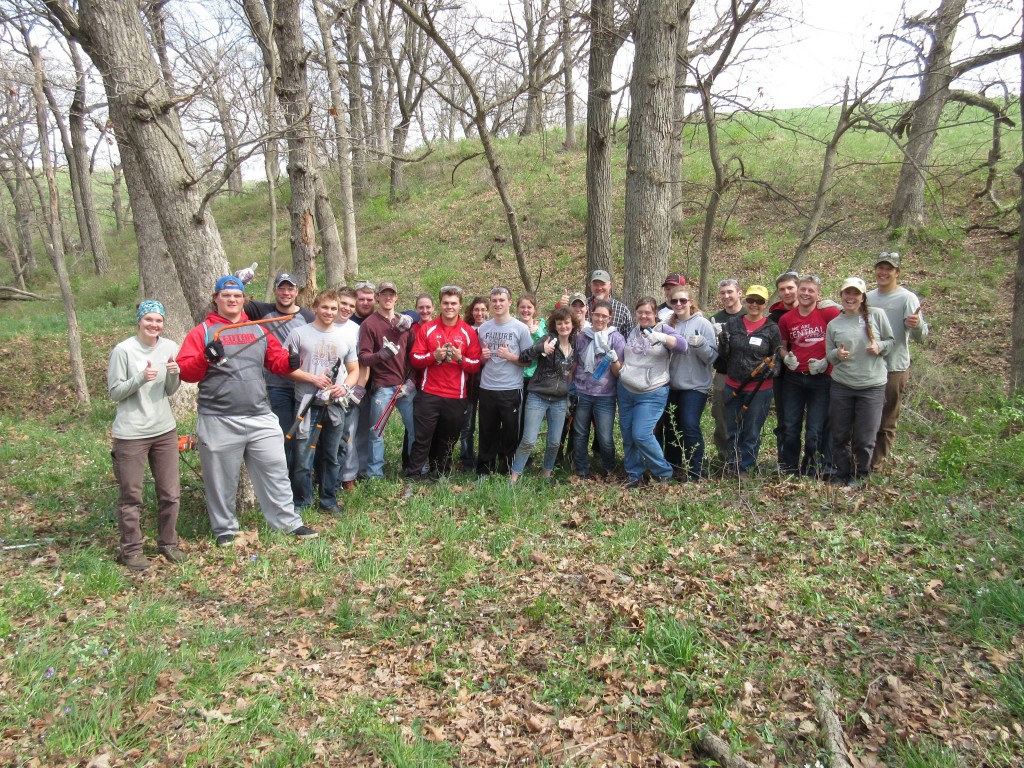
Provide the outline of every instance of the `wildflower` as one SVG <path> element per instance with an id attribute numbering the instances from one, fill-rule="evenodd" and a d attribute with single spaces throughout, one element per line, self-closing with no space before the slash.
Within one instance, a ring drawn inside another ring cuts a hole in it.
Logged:
<path id="1" fill-rule="evenodd" d="M 52 667 L 48 667 L 45 674 L 45 679 L 49 679 L 53 677 L 55 674 L 55 669 Z"/>

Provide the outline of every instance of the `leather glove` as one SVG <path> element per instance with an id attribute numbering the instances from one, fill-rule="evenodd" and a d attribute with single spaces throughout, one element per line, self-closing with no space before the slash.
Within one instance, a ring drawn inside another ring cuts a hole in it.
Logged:
<path id="1" fill-rule="evenodd" d="M 415 382 L 411 379 L 407 379 L 399 389 L 398 400 L 415 394 L 416 390 Z"/>
<path id="2" fill-rule="evenodd" d="M 212 364 L 219 364 L 225 360 L 225 350 L 223 342 L 218 339 L 210 342 L 204 347 L 204 356 L 206 360 Z"/>
<path id="3" fill-rule="evenodd" d="M 702 336 L 697 334 L 686 337 L 687 343 L 689 347 L 697 348 L 702 347 L 706 343 L 706 339 Z"/>
<path id="4" fill-rule="evenodd" d="M 253 262 L 249 267 L 238 270 L 233 274 L 240 280 L 243 285 L 247 285 L 254 279 L 256 267 L 258 266 L 258 262 Z"/>
<path id="5" fill-rule="evenodd" d="M 790 350 L 783 359 L 785 366 L 789 369 L 795 371 L 799 366 L 799 361 L 794 353 Z"/>
<path id="6" fill-rule="evenodd" d="M 827 371 L 828 365 L 827 359 L 820 359 L 810 358 L 808 362 L 808 371 L 813 375 L 821 374 Z"/>
<path id="7" fill-rule="evenodd" d="M 401 332 L 407 331 L 412 326 L 412 319 L 407 315 L 401 314 L 396 317 L 395 328 Z"/>
<path id="8" fill-rule="evenodd" d="M 400 348 L 388 339 L 384 338 L 382 343 L 382 347 L 378 354 L 378 358 L 383 362 L 385 362 L 396 356 Z"/>
<path id="9" fill-rule="evenodd" d="M 366 393 L 365 387 L 361 385 L 356 385 L 349 389 L 349 392 L 347 396 L 351 406 L 357 406 L 362 400 L 365 397 Z"/>
<path id="10" fill-rule="evenodd" d="M 299 369 L 301 365 L 301 358 L 298 350 L 294 348 L 289 349 L 288 363 L 290 371 L 294 371 Z"/>

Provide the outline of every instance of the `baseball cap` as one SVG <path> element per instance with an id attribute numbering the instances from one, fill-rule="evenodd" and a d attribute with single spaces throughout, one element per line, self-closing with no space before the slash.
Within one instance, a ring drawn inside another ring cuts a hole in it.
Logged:
<path id="1" fill-rule="evenodd" d="M 849 288 L 856 288 L 860 293 L 865 294 L 866 292 L 866 284 L 861 278 L 853 277 L 848 277 L 843 283 L 840 292 L 841 292 Z"/>
<path id="2" fill-rule="evenodd" d="M 744 298 L 750 296 L 757 296 L 767 301 L 770 299 L 770 293 L 766 287 L 759 285 L 752 285 L 748 287 L 744 293 Z"/>
<path id="3" fill-rule="evenodd" d="M 281 272 L 276 277 L 274 283 L 274 288 L 280 287 L 281 284 L 286 282 L 291 284 L 296 287 L 298 287 L 298 283 L 294 277 L 290 274 L 285 272 Z"/>
<path id="4" fill-rule="evenodd" d="M 887 263 L 897 269 L 900 268 L 901 257 L 899 252 L 887 252 L 883 251 L 879 257 L 875 264 L 876 268 L 879 264 Z"/>
<path id="5" fill-rule="evenodd" d="M 595 270 L 592 274 L 590 280 L 592 282 L 611 283 L 611 277 L 608 271 L 602 270 Z"/>
<path id="6" fill-rule="evenodd" d="M 686 286 L 686 279 L 680 273 L 669 273 L 666 277 L 662 284 L 662 287 L 677 286 Z"/>
<path id="7" fill-rule="evenodd" d="M 586 297 L 583 293 L 575 292 L 570 295 L 569 300 L 569 304 L 570 306 L 576 302 L 580 302 L 586 305 L 587 301 Z"/>
<path id="8" fill-rule="evenodd" d="M 230 289 L 244 291 L 244 286 L 240 279 L 233 275 L 219 277 L 215 285 L 215 292 L 218 293 L 226 289 Z"/>
<path id="9" fill-rule="evenodd" d="M 397 294 L 398 292 L 397 287 L 395 283 L 391 281 L 383 281 L 378 284 L 377 289 L 377 293 L 382 293 L 386 291 L 391 291 Z"/>

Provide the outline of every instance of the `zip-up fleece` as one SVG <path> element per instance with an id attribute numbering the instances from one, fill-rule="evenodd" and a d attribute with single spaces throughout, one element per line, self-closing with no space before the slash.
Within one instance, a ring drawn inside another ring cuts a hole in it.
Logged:
<path id="1" fill-rule="evenodd" d="M 472 374 L 480 370 L 481 362 L 481 348 L 477 332 L 460 318 L 451 326 L 445 325 L 442 317 L 416 327 L 410 358 L 413 367 L 423 372 L 421 390 L 435 396 L 452 399 L 464 399 L 469 396 L 468 385 Z M 438 364 L 434 357 L 434 351 L 449 343 L 462 352 L 462 362 L 450 361 Z"/>

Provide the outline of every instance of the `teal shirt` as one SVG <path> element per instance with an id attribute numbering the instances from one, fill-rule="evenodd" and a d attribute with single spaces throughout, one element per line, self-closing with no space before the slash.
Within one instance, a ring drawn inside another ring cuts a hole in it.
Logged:
<path id="1" fill-rule="evenodd" d="M 539 320 L 539 324 L 536 332 L 532 333 L 531 336 L 534 343 L 546 335 L 546 322 L 543 318 Z M 531 378 L 534 374 L 537 368 L 539 361 L 536 360 L 524 368 L 523 378 Z"/>

